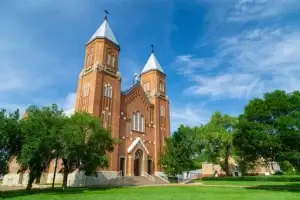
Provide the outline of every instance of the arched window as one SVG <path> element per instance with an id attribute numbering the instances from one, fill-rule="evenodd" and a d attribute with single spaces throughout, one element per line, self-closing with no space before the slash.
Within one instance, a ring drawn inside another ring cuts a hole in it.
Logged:
<path id="1" fill-rule="evenodd" d="M 144 90 L 145 92 L 149 92 L 150 90 L 150 83 L 149 82 L 145 82 L 144 85 Z"/>
<path id="2" fill-rule="evenodd" d="M 131 129 L 135 131 L 144 132 L 145 132 L 145 120 L 144 115 L 143 117 L 139 111 L 136 111 L 138 112 L 132 114 Z"/>
<path id="3" fill-rule="evenodd" d="M 164 83 L 162 82 L 160 82 L 160 91 L 163 92 L 164 92 Z"/>
<path id="4" fill-rule="evenodd" d="M 165 107 L 162 105 L 160 108 L 160 116 L 165 116 Z"/>
<path id="5" fill-rule="evenodd" d="M 87 97 L 89 94 L 89 84 L 88 83 L 84 85 L 83 88 L 83 97 Z"/>
<path id="6" fill-rule="evenodd" d="M 109 93 L 108 97 L 112 98 L 112 86 L 110 86 L 109 89 Z"/>
<path id="7" fill-rule="evenodd" d="M 145 119 L 142 115 L 141 120 L 141 127 L 140 131 L 143 132 L 145 132 Z"/>
<path id="8" fill-rule="evenodd" d="M 105 97 L 108 96 L 108 85 L 104 85 L 104 95 Z"/>
<path id="9" fill-rule="evenodd" d="M 139 131 L 140 129 L 140 117 L 141 115 L 139 111 L 136 113 L 136 124 L 135 128 L 136 126 L 136 131 Z"/>
<path id="10" fill-rule="evenodd" d="M 116 59 L 115 56 L 114 56 L 112 51 L 108 50 L 106 56 L 106 64 L 109 66 L 113 66 L 111 67 L 115 66 Z"/>
<path id="11" fill-rule="evenodd" d="M 134 130 L 136 129 L 135 123 L 136 119 L 136 116 L 134 112 L 132 115 L 132 118 L 131 129 Z"/>
<path id="12" fill-rule="evenodd" d="M 107 97 L 112 98 L 112 93 L 113 91 L 112 86 L 109 85 L 109 84 L 105 84 L 107 85 L 104 85 L 104 96 Z"/>
<path id="13" fill-rule="evenodd" d="M 106 62 L 109 66 L 111 62 L 111 56 L 108 52 L 107 55 Z"/>

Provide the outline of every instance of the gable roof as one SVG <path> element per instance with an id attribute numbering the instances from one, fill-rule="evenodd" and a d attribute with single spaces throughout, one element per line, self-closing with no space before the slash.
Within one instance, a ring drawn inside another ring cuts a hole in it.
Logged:
<path id="1" fill-rule="evenodd" d="M 128 89 L 122 92 L 122 94 L 126 96 L 127 95 L 137 87 L 141 87 L 142 92 L 148 103 L 149 104 L 151 104 L 152 105 L 149 99 L 141 85 L 140 82 L 135 83 L 132 87 L 131 87 Z"/>
<path id="2" fill-rule="evenodd" d="M 141 145 L 143 148 L 147 153 L 148 155 L 149 153 L 149 152 L 145 145 L 140 137 L 136 138 L 132 144 L 131 144 L 127 150 L 128 153 L 132 153 L 131 152 L 138 144 L 142 144 Z"/>
<path id="3" fill-rule="evenodd" d="M 141 73 L 142 74 L 152 70 L 157 70 L 163 73 L 164 73 L 164 71 L 159 63 L 156 58 L 154 54 L 155 53 L 152 53 L 149 58 Z"/>
<path id="4" fill-rule="evenodd" d="M 93 35 L 88 42 L 88 43 L 92 41 L 97 38 L 105 38 L 109 40 L 117 45 L 119 45 L 113 32 L 108 23 L 107 19 L 105 19 L 103 23 L 101 25 L 96 31 Z"/>

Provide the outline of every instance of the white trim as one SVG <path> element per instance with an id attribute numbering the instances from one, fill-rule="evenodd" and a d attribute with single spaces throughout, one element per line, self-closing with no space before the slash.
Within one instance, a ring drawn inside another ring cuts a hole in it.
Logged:
<path id="1" fill-rule="evenodd" d="M 140 143 L 144 149 L 147 153 L 148 155 L 149 153 L 149 152 L 145 145 L 140 137 L 139 137 L 135 139 L 132 144 L 131 144 L 127 150 L 128 153 L 131 153 L 134 148 L 135 148 L 138 143 Z"/>

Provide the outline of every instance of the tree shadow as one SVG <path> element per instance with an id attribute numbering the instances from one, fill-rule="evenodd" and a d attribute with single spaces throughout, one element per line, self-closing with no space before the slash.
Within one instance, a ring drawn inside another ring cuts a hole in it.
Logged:
<path id="1" fill-rule="evenodd" d="M 82 187 L 64 188 L 66 189 L 58 188 L 35 188 L 28 192 L 27 193 L 25 189 L 14 190 L 4 191 L 0 191 L 0 198 L 7 198 L 5 199 L 13 198 L 21 196 L 35 195 L 39 194 L 56 195 L 64 195 L 73 194 L 82 193 L 86 191 L 104 191 L 109 190 L 115 188 L 121 188 L 121 186 L 104 186 L 98 187 L 100 186 L 96 187 Z"/>
<path id="2" fill-rule="evenodd" d="M 272 191 L 287 192 L 291 192 L 300 193 L 300 183 L 287 183 L 283 185 L 261 185 L 250 187 L 246 187 L 246 189 L 253 190 L 263 190 Z"/>

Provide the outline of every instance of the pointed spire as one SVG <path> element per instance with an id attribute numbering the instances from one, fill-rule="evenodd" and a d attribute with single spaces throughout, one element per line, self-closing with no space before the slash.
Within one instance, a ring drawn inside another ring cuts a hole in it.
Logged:
<path id="1" fill-rule="evenodd" d="M 148 60 L 141 73 L 141 74 L 145 73 L 149 71 L 156 70 L 161 72 L 164 73 L 164 71 L 157 60 L 154 54 L 154 51 L 152 47 L 152 51 L 151 55 Z M 155 47 L 152 45 L 151 45 L 151 46 Z"/>
<path id="2" fill-rule="evenodd" d="M 88 42 L 88 43 L 92 41 L 97 38 L 105 38 L 109 40 L 117 45 L 119 45 L 117 41 L 113 32 L 108 23 L 107 16 L 109 13 L 106 8 L 106 10 L 104 10 L 106 14 L 105 15 L 104 21 L 101 25 L 93 35 Z"/>

